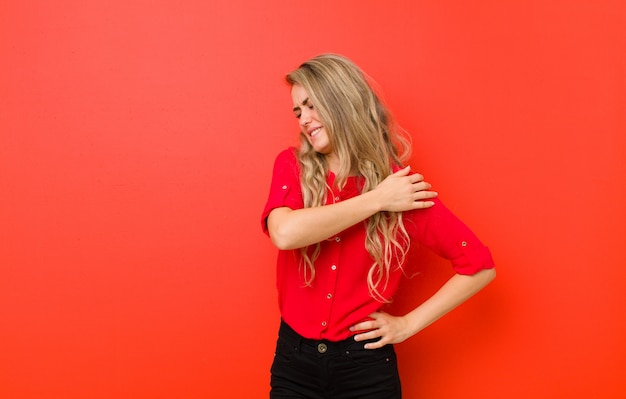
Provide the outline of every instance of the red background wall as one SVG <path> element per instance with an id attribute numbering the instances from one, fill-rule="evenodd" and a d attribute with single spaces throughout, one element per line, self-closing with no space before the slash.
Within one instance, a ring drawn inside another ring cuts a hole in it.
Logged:
<path id="1" fill-rule="evenodd" d="M 447 204 L 489 244 L 500 267 L 496 281 L 471 301 L 398 348 L 406 398 L 622 398 L 626 393 L 626 184 L 626 8 L 623 1 L 417 2 L 320 1 L 313 3 L 270 1 L 4 1 L 0 6 L 0 398 L 267 398 L 270 365 L 278 322 L 274 285 L 275 250 L 261 232 L 258 218 L 266 196 L 274 155 L 296 141 L 296 128 L 282 76 L 309 56 L 330 51 L 350 56 L 378 81 L 399 121 L 415 138 L 413 165 L 431 181 Z M 400 312 L 430 294 L 450 273 L 449 265 L 425 253 L 423 275 L 408 282 L 395 305 Z"/>

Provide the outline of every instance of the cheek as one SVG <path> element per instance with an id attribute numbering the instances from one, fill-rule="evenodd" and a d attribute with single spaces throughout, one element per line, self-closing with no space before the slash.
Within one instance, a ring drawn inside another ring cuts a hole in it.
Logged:
<path id="1" fill-rule="evenodd" d="M 311 112 L 311 118 L 314 119 L 319 122 L 321 121 L 317 112 L 314 108 Z"/>
<path id="2" fill-rule="evenodd" d="M 301 142 L 307 142 L 311 144 L 312 144 L 312 142 L 311 137 L 310 137 L 306 134 L 303 133 L 305 132 L 301 132 L 300 134 L 300 138 Z"/>

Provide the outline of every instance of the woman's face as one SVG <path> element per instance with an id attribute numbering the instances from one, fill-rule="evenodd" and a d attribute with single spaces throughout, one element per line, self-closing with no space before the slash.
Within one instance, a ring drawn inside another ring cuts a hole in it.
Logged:
<path id="1" fill-rule="evenodd" d="M 331 155 L 334 151 L 329 139 L 328 134 L 321 122 L 317 112 L 304 87 L 298 84 L 294 84 L 291 91 L 293 104 L 293 112 L 299 121 L 300 129 L 311 145 L 316 152 L 326 155 Z"/>

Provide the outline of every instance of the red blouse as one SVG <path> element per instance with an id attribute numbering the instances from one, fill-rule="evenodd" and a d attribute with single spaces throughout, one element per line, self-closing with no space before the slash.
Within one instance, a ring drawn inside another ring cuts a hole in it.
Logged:
<path id="1" fill-rule="evenodd" d="M 366 233 L 364 220 L 321 243 L 320 255 L 315 262 L 315 278 L 310 286 L 305 285 L 302 267 L 299 260 L 299 250 L 279 250 L 277 265 L 277 282 L 279 307 L 283 320 L 302 336 L 312 339 L 342 340 L 352 335 L 348 327 L 366 319 L 371 313 L 379 310 L 383 304 L 370 296 L 367 284 L 367 274 L 373 262 L 364 245 Z M 404 223 L 411 240 L 429 248 L 439 255 L 450 260 L 456 273 L 470 275 L 483 269 L 494 268 L 494 263 L 489 251 L 470 230 L 436 198 L 432 208 L 404 212 L 403 217 Z M 266 220 L 272 210 L 281 207 L 296 209 L 304 208 L 300 182 L 299 167 L 294 148 L 280 152 L 275 162 L 269 197 L 262 215 L 262 229 L 269 236 Z M 350 177 L 342 191 L 333 186 L 334 176 L 331 172 L 326 180 L 333 191 L 328 196 L 327 205 L 351 198 L 359 194 L 358 177 Z M 386 298 L 391 298 L 397 290 L 404 272 L 397 268 L 392 271 L 386 288 L 383 292 Z M 404 266 L 405 270 L 415 264 L 410 253 Z"/>

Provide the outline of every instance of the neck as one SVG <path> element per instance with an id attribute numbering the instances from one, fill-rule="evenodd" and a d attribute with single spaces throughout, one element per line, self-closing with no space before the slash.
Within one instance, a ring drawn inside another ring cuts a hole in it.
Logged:
<path id="1" fill-rule="evenodd" d="M 330 171 L 336 175 L 337 175 L 340 169 L 340 163 L 339 159 L 336 155 L 335 153 L 330 153 L 325 156 L 326 161 L 328 165 Z"/>
<path id="2" fill-rule="evenodd" d="M 340 169 L 340 163 L 338 157 L 334 156 L 332 157 L 326 156 L 326 160 L 328 165 L 329 171 L 333 173 L 335 176 L 339 175 Z M 348 174 L 348 176 L 357 176 L 359 175 L 358 171 L 353 169 Z"/>

